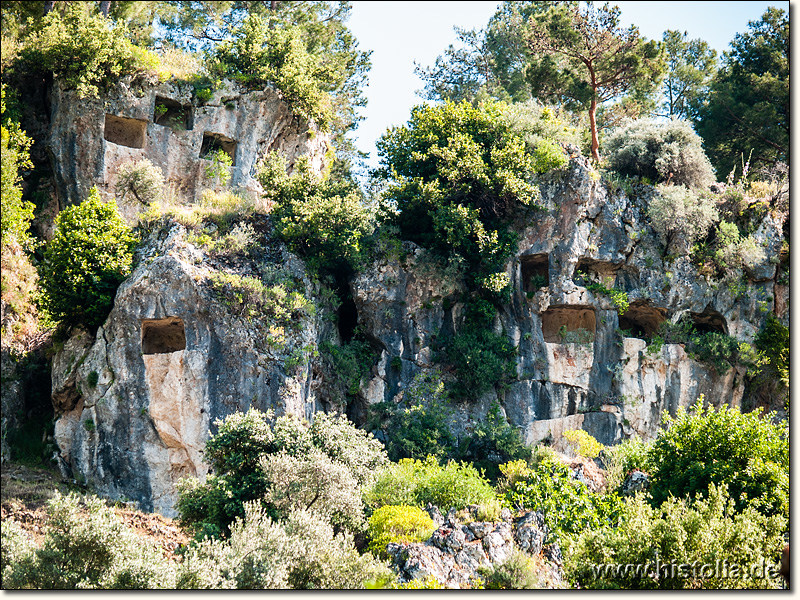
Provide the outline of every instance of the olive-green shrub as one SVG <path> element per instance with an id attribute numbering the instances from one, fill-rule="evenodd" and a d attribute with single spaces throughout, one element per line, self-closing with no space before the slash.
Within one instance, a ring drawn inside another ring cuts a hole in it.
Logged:
<path id="1" fill-rule="evenodd" d="M 647 208 L 647 214 L 654 229 L 664 245 L 666 255 L 670 252 L 686 254 L 693 243 L 705 236 L 711 227 L 718 219 L 718 213 L 713 199 L 707 194 L 699 193 L 680 185 L 672 186 L 658 185 L 656 194 L 651 198 Z"/>
<path id="2" fill-rule="evenodd" d="M 653 508 L 641 494 L 622 505 L 619 526 L 612 528 L 586 529 L 570 547 L 565 559 L 565 570 L 568 578 L 583 588 L 662 589 L 760 589 L 781 587 L 782 580 L 777 576 L 777 561 L 784 543 L 783 532 L 788 524 L 785 517 L 778 515 L 767 517 L 749 506 L 739 513 L 734 510 L 734 502 L 724 485 L 718 487 L 711 483 L 707 491 L 707 498 L 693 501 L 671 497 Z"/>
<path id="3" fill-rule="evenodd" d="M 79 205 L 69 207 L 60 212 L 56 218 L 54 236 L 45 249 L 44 258 L 39 270 L 42 291 L 41 304 L 56 320 L 72 325 L 83 324 L 91 328 L 101 325 L 112 308 L 117 288 L 132 270 L 133 252 L 137 240 L 118 212 L 115 201 L 103 203 L 94 187 L 88 198 Z"/>
<path id="4" fill-rule="evenodd" d="M 417 507 L 402 505 L 386 505 L 376 510 L 369 519 L 367 534 L 370 541 L 368 547 L 371 552 L 385 559 L 388 558 L 385 547 L 390 543 L 405 543 L 424 542 L 430 537 L 437 527 L 429 515 L 423 510 Z"/>
<path id="5" fill-rule="evenodd" d="M 121 166 L 117 174 L 117 182 L 115 190 L 117 196 L 122 202 L 129 193 L 139 202 L 144 205 L 148 205 L 158 199 L 163 191 L 165 181 L 161 169 L 147 159 L 142 159 L 137 161 L 131 161 Z"/>

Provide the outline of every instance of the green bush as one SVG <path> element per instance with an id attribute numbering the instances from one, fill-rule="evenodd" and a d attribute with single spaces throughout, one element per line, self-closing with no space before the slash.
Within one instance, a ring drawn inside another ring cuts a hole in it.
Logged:
<path id="1" fill-rule="evenodd" d="M 697 193 L 683 186 L 667 186 L 659 185 L 647 208 L 647 213 L 652 225 L 665 247 L 665 254 L 671 251 L 686 254 L 693 243 L 706 235 L 710 228 L 719 218 L 713 199 L 706 195 Z"/>
<path id="2" fill-rule="evenodd" d="M 234 30 L 232 38 L 218 44 L 211 54 L 208 66 L 210 72 L 220 77 L 231 77 L 252 89 L 262 89 L 273 83 L 280 91 L 289 104 L 295 114 L 307 120 L 312 120 L 322 129 L 328 129 L 333 118 L 331 98 L 323 89 L 324 82 L 318 78 L 315 58 L 308 53 L 300 28 L 291 26 L 271 27 L 270 22 L 255 14 L 251 13 L 246 16 L 241 26 Z"/>
<path id="3" fill-rule="evenodd" d="M 121 167 L 117 174 L 117 183 L 115 189 L 116 194 L 120 201 L 124 200 L 128 193 L 132 194 L 135 199 L 144 205 L 148 205 L 157 200 L 162 193 L 165 183 L 161 169 L 147 159 L 128 162 Z"/>
<path id="4" fill-rule="evenodd" d="M 666 182 L 681 186 L 705 188 L 716 181 L 713 169 L 703 150 L 702 141 L 693 131 L 690 125 L 684 121 L 659 122 L 654 120 L 640 119 L 615 130 L 604 143 L 605 155 L 610 168 L 625 176 L 634 176 L 647 179 L 654 183 Z"/>
<path id="5" fill-rule="evenodd" d="M 440 370 L 436 369 L 429 372 L 422 372 L 416 375 L 404 394 L 404 400 L 400 405 L 393 402 L 380 403 L 372 408 L 372 423 L 378 427 L 378 421 L 384 421 L 379 427 L 386 433 L 386 447 L 390 460 L 395 461 L 405 458 L 424 459 L 428 456 L 432 456 L 439 460 L 455 457 L 456 451 L 456 439 L 450 429 L 450 425 L 454 412 L 448 405 L 448 398 Z"/>
<path id="6" fill-rule="evenodd" d="M 376 353 L 368 342 L 356 338 L 337 346 L 326 342 L 321 345 L 322 354 L 330 365 L 339 382 L 347 395 L 354 396 L 360 391 L 362 380 L 369 375 L 370 369 L 376 359 Z"/>
<path id="7" fill-rule="evenodd" d="M 206 457 L 213 471 L 202 484 L 195 479 L 184 479 L 180 485 L 177 509 L 183 524 L 195 533 L 196 537 L 224 535 L 235 517 L 244 517 L 244 503 L 259 500 L 273 518 L 284 518 L 290 510 L 313 509 L 327 521 L 331 519 L 338 524 L 353 529 L 361 527 L 361 494 L 371 486 L 380 469 L 387 461 L 382 445 L 370 435 L 356 428 L 344 417 L 318 413 L 311 425 L 293 416 L 274 417 L 251 408 L 247 413 L 234 413 L 214 423 L 218 430 L 206 444 Z"/>
<path id="8" fill-rule="evenodd" d="M 27 36 L 19 54 L 21 68 L 26 71 L 51 73 L 69 89 L 75 89 L 80 97 L 97 97 L 101 91 L 117 83 L 121 76 L 145 72 L 155 78 L 160 59 L 154 53 L 134 45 L 128 40 L 123 23 L 109 27 L 111 22 L 100 15 L 89 14 L 77 5 L 68 3 L 63 10 L 53 10 L 43 18 L 42 25 Z"/>
<path id="9" fill-rule="evenodd" d="M 354 546 L 352 537 L 343 533 L 335 534 L 332 526 L 315 514 L 295 510 L 289 513 L 283 523 L 275 522 L 256 501 L 245 505 L 243 518 L 238 518 L 232 523 L 228 540 L 206 539 L 190 547 L 179 568 L 175 587 L 182 589 L 342 589 L 363 588 L 368 581 L 389 579 L 390 575 L 388 568 L 369 554 L 360 555 Z"/>
<path id="10" fill-rule="evenodd" d="M 784 544 L 783 535 L 787 522 L 783 516 L 766 517 L 749 506 L 741 512 L 733 512 L 733 502 L 724 486 L 710 485 L 707 499 L 700 498 L 693 502 L 671 497 L 656 507 L 651 507 L 641 494 L 623 505 L 619 526 L 614 528 L 587 529 L 570 548 L 565 561 L 565 570 L 568 577 L 583 588 L 660 589 L 759 589 L 780 587 L 776 562 Z"/>
<path id="11" fill-rule="evenodd" d="M 265 197 L 276 204 L 271 214 L 277 231 L 293 252 L 298 253 L 312 269 L 333 271 L 334 275 L 347 276 L 350 272 L 358 270 L 365 262 L 373 228 L 372 217 L 363 203 L 357 189 L 350 185 L 337 182 L 326 176 L 318 178 L 312 173 L 309 161 L 302 156 L 296 163 L 292 175 L 288 177 L 284 160 L 278 153 L 270 153 L 259 171 L 259 180 L 265 191 Z"/>
<path id="12" fill-rule="evenodd" d="M 505 115 L 506 105 L 489 102 L 475 108 L 465 101 L 458 104 L 448 101 L 442 104 L 417 106 L 413 109 L 408 125 L 391 128 L 377 143 L 381 164 L 378 176 L 388 183 L 383 198 L 383 223 L 398 227 L 402 238 L 413 241 L 449 259 L 456 258 L 465 261 L 471 277 L 469 283 L 476 289 L 484 289 L 491 294 L 508 290 L 508 282 L 504 277 L 505 263 L 515 250 L 515 239 L 506 222 L 521 208 L 535 204 L 539 197 L 538 187 L 530 182 L 535 173 L 536 165 L 521 135 L 513 131 Z M 542 161 L 547 168 L 557 159 L 550 151 L 554 147 L 544 144 Z"/>
<path id="13" fill-rule="evenodd" d="M 207 281 L 217 298 L 228 306 L 233 313 L 246 319 L 263 318 L 283 326 L 292 326 L 299 327 L 303 317 L 313 316 L 316 310 L 312 301 L 308 299 L 290 283 L 281 282 L 270 285 L 258 278 L 227 273 L 219 271 L 209 274 Z"/>
<path id="14" fill-rule="evenodd" d="M 510 343 L 505 335 L 495 333 L 493 329 L 496 309 L 487 301 L 478 299 L 467 305 L 463 323 L 445 350 L 446 359 L 455 368 L 456 380 L 453 386 L 453 394 L 458 398 L 475 399 L 516 376 L 516 357 L 517 349 Z"/>
<path id="15" fill-rule="evenodd" d="M 778 379 L 784 387 L 789 388 L 789 359 L 790 343 L 789 328 L 783 325 L 772 313 L 767 319 L 764 326 L 755 337 L 754 344 L 763 361 L 761 380 Z"/>
<path id="16" fill-rule="evenodd" d="M 109 507 L 101 500 L 95 497 L 82 498 L 74 494 L 63 496 L 57 491 L 48 504 L 49 521 L 41 548 L 20 548 L 19 542 L 15 543 L 17 555 L 9 560 L 3 571 L 3 587 L 10 589 L 24 588 L 43 589 L 140 589 L 173 587 L 174 571 L 169 562 L 164 560 L 160 551 L 126 528 Z M 3 535 L 6 536 L 7 523 L 3 523 Z"/>
<path id="17" fill-rule="evenodd" d="M 424 460 L 404 459 L 392 464 L 379 475 L 365 498 L 368 505 L 375 509 L 385 505 L 404 505 L 424 507 L 430 502 L 445 512 L 451 508 L 462 509 L 469 505 L 478 505 L 489 504 L 496 498 L 492 487 L 472 465 L 450 461 L 443 468 L 434 457 L 430 456 Z"/>
<path id="18" fill-rule="evenodd" d="M 788 428 L 786 424 L 775 425 L 762 415 L 760 410 L 745 414 L 725 406 L 719 409 L 703 408 L 702 396 L 689 412 L 680 407 L 674 419 L 665 413 L 662 428 L 648 455 L 648 461 L 651 466 L 651 492 L 654 505 L 658 506 L 672 496 L 679 498 L 709 495 L 710 484 L 727 485 L 738 511 L 750 506 L 767 515 L 789 515 L 789 451 Z"/>
<path id="19" fill-rule="evenodd" d="M 475 426 L 470 436 L 462 442 L 461 458 L 472 463 L 476 467 L 483 472 L 490 481 L 496 481 L 501 475 L 499 464 L 515 460 L 529 460 L 532 456 L 532 449 L 524 444 L 520 431 L 509 423 L 502 412 L 499 404 L 495 400 L 490 407 L 485 419 L 478 422 Z"/>
<path id="20" fill-rule="evenodd" d="M 437 527 L 429 515 L 421 508 L 404 505 L 386 505 L 376 510 L 368 520 L 369 550 L 384 559 L 389 558 L 385 551 L 388 543 L 407 543 L 424 542 L 430 537 Z"/>
<path id="21" fill-rule="evenodd" d="M 5 248 L 12 237 L 22 244 L 28 239 L 28 228 L 33 217 L 34 203 L 23 201 L 20 169 L 33 167 L 29 156 L 29 149 L 32 141 L 19 126 L 6 115 L 5 83 L 0 90 L 0 117 L 3 121 L 0 131 L 0 166 L 2 170 L 0 176 L 2 188 L 0 196 L 2 207 L 0 214 L 0 229 L 2 233 L 2 244 Z"/>
<path id="22" fill-rule="evenodd" d="M 536 560 L 528 554 L 519 550 L 515 549 L 510 557 L 503 562 L 490 567 L 484 566 L 479 567 L 478 572 L 483 580 L 485 589 L 536 589 L 544 587 L 540 582 L 537 573 Z"/>
<path id="23" fill-rule="evenodd" d="M 595 438 L 582 429 L 568 430 L 564 431 L 563 436 L 569 443 L 575 453 L 579 456 L 592 459 L 598 457 L 604 446 L 598 442 Z"/>
<path id="24" fill-rule="evenodd" d="M 70 325 L 82 324 L 95 328 L 102 324 L 112 307 L 117 288 L 131 271 L 136 239 L 119 214 L 115 202 L 103 203 L 94 187 L 88 198 L 79 205 L 66 208 L 56 216 L 54 237 L 47 245 L 39 272 L 42 291 L 41 303 L 54 319 Z"/>
<path id="25" fill-rule="evenodd" d="M 588 529 L 598 529 L 616 524 L 623 501 L 614 493 L 603 494 L 591 492 L 585 484 L 574 479 L 568 466 L 562 463 L 558 459 L 545 456 L 534 469 L 522 471 L 508 487 L 505 497 L 506 504 L 511 508 L 519 510 L 541 510 L 551 534 L 556 540 L 561 540 L 565 534 L 576 534 Z"/>

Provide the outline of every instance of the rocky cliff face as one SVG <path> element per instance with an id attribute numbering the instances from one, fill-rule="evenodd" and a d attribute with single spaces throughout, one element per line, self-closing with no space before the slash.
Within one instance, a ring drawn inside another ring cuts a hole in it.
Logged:
<path id="1" fill-rule="evenodd" d="M 114 309 L 95 337 L 84 331 L 73 335 L 53 360 L 53 401 L 59 415 L 55 429 L 62 467 L 76 479 L 90 483 L 103 495 L 137 501 L 142 508 L 172 515 L 177 494 L 175 484 L 184 476 L 204 477 L 208 469 L 203 457 L 204 445 L 216 419 L 250 407 L 306 417 L 323 408 L 312 385 L 311 350 L 324 336 L 329 322 L 310 308 L 292 310 L 288 320 L 236 302 L 237 279 L 269 271 L 272 277 L 304 289 L 314 289 L 298 260 L 262 234 L 258 258 L 218 262 L 200 248 L 186 243 L 186 229 L 175 224 L 156 231 L 146 246 L 139 266 L 118 291 Z M 229 275 L 227 280 L 214 279 L 221 273 Z"/>
<path id="2" fill-rule="evenodd" d="M 308 154 L 315 169 L 320 170 L 328 147 L 328 137 L 311 131 L 294 116 L 276 90 L 249 92 L 228 80 L 205 102 L 198 101 L 191 84 L 174 80 L 143 87 L 138 93 L 128 80 L 123 80 L 109 93 L 98 99 L 79 99 L 74 91 L 66 91 L 54 85 L 51 100 L 51 123 L 48 142 L 53 164 L 57 195 L 60 206 L 80 203 L 95 185 L 105 199 L 113 197 L 119 169 L 127 163 L 148 159 L 162 170 L 170 195 L 178 202 L 196 201 L 204 188 L 214 188 L 214 182 L 205 174 L 210 161 L 203 158 L 210 151 L 221 149 L 233 160 L 229 185 L 258 195 L 262 191 L 255 178 L 257 165 L 268 151 L 281 151 L 291 167 L 298 156 Z M 140 208 L 133 199 L 131 206 L 120 207 L 127 216 L 133 216 Z"/>
<path id="3" fill-rule="evenodd" d="M 244 219 L 257 235 L 254 247 L 232 256 L 208 250 L 180 224 L 168 221 L 157 226 L 140 252 L 138 267 L 118 291 L 113 311 L 94 337 L 81 331 L 68 340 L 53 362 L 53 401 L 57 411 L 56 436 L 63 470 L 90 483 L 102 494 L 138 501 L 142 508 L 174 515 L 177 481 L 186 475 L 205 477 L 204 445 L 216 419 L 253 407 L 312 418 L 318 410 L 343 410 L 318 352 L 324 341 L 339 343 L 339 333 L 317 285 L 309 279 L 301 262 L 273 238 L 268 216 Z M 788 323 L 788 287 L 777 283 L 776 259 L 782 242 L 782 225 L 767 214 L 755 232 L 766 258 L 749 268 L 747 281 L 731 287 L 700 275 L 687 256 L 666 262 L 645 216 L 648 188 L 642 187 L 635 197 L 610 192 L 584 158 L 574 156 L 568 169 L 542 185 L 544 207 L 516 225 L 520 234 L 518 251 L 506 267 L 514 291 L 495 319 L 494 330 L 518 347 L 516 378 L 502 389 L 489 392 L 473 402 L 457 402 L 456 433 L 464 433 L 484 417 L 495 399 L 529 444 L 548 439 L 558 447 L 563 430 L 582 428 L 607 445 L 635 434 L 652 439 L 663 413 L 691 403 L 702 393 L 711 404 L 752 407 L 741 368 L 720 373 L 691 357 L 682 345 L 668 344 L 648 352 L 645 339 L 665 320 L 675 321 L 687 314 L 697 327 L 751 341 L 771 310 Z M 258 158 L 269 149 L 283 149 L 292 157 L 312 150 L 320 161 L 325 142 L 301 136 L 285 108 L 273 104 L 270 93 L 229 95 L 222 90 L 205 106 L 192 105 L 191 126 L 183 130 L 151 120 L 159 100 L 174 123 L 181 122 L 178 107 L 190 106 L 188 92 L 167 83 L 138 97 L 127 95 L 89 105 L 80 115 L 65 92 L 56 92 L 52 137 L 68 140 L 53 150 L 63 196 L 77 202 L 92 184 L 111 194 L 116 170 L 127 161 L 148 156 L 191 201 L 201 187 L 204 160 L 198 157 L 207 132 L 237 140 L 233 183 L 258 191 L 252 175 Z M 458 331 L 462 321 L 464 285 L 459 279 L 441 271 L 423 249 L 404 242 L 402 257 L 383 256 L 351 282 L 355 322 L 379 354 L 355 399 L 351 397 L 347 413 L 363 423 L 368 406 L 381 402 L 400 403 L 414 378 L 435 369 L 435 344 Z M 630 306 L 622 316 L 607 295 L 589 290 L 589 280 L 626 291 Z M 133 131 L 117 118 L 140 122 L 141 148 L 107 139 Z M 118 133 L 109 133 L 108 123 L 120 125 Z"/>
<path id="4" fill-rule="evenodd" d="M 787 321 L 788 289 L 776 282 L 776 264 L 782 238 L 781 224 L 767 215 L 755 234 L 765 250 L 762 262 L 751 266 L 749 281 L 739 289 L 702 277 L 687 256 L 667 263 L 645 217 L 646 195 L 629 199 L 624 193 L 611 194 L 584 158 L 573 158 L 568 171 L 542 187 L 545 211 L 534 214 L 529 223 L 522 223 L 518 253 L 506 268 L 513 285 L 512 299 L 497 316 L 494 328 L 518 346 L 517 379 L 498 394 L 508 420 L 520 429 L 527 444 L 549 439 L 558 443 L 564 430 L 582 428 L 607 445 L 636 433 L 647 440 L 655 436 L 664 410 L 674 413 L 679 406 L 687 407 L 702 393 L 713 405 L 743 406 L 745 370 L 732 368 L 723 374 L 689 356 L 681 344 L 667 344 L 648 354 L 645 339 L 664 320 L 676 321 L 687 313 L 698 328 L 722 332 L 750 342 L 771 309 Z M 359 324 L 381 347 L 380 359 L 363 389 L 362 400 L 366 405 L 382 402 L 399 402 L 415 375 L 431 368 L 434 336 L 454 332 L 464 307 L 459 301 L 462 288 L 443 273 L 432 270 L 423 250 L 409 245 L 404 259 L 381 259 L 352 282 L 352 289 L 359 315 Z M 467 430 L 472 422 L 483 417 L 496 396 L 492 391 L 475 403 L 460 406 L 460 428 Z M 622 317 L 608 295 L 587 290 L 588 280 L 627 291 L 630 307 Z M 582 343 L 570 342 L 570 333 L 585 335 Z M 388 365 L 400 358 L 400 369 Z M 537 276 L 537 287 L 531 287 L 531 277 Z"/>

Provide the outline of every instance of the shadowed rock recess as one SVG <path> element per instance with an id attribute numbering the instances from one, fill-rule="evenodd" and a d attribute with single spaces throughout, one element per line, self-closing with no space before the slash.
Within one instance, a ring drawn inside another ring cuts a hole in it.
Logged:
<path id="1" fill-rule="evenodd" d="M 215 420 L 252 407 L 311 418 L 322 409 L 362 416 L 371 404 L 400 401 L 416 375 L 439 368 L 436 349 L 462 326 L 465 284 L 438 271 L 424 249 L 404 241 L 402 257 L 380 257 L 349 281 L 351 299 L 338 317 L 323 307 L 319 285 L 310 279 L 302 262 L 273 237 L 268 221 L 258 232 L 258 247 L 233 261 L 223 261 L 195 243 L 182 225 L 164 221 L 139 250 L 138 266 L 118 290 L 112 313 L 94 336 L 82 331 L 66 342 L 53 361 L 53 397 L 58 415 L 56 433 L 62 470 L 108 496 L 137 501 L 142 509 L 175 515 L 176 481 L 188 475 L 204 477 L 208 470 L 202 451 Z M 518 225 L 519 247 L 505 267 L 513 286 L 510 301 L 500 307 L 493 328 L 518 348 L 515 378 L 474 401 L 455 400 L 455 433 L 460 435 L 484 418 L 495 399 L 528 444 L 561 438 L 563 430 L 582 428 L 606 445 L 636 434 L 650 440 L 656 434 L 663 412 L 690 405 L 702 393 L 711 404 L 754 407 L 742 367 L 721 372 L 689 355 L 682 344 L 666 344 L 648 349 L 648 341 L 662 322 L 690 318 L 699 331 L 718 331 L 750 343 L 771 310 L 788 322 L 788 287 L 776 283 L 776 261 L 783 237 L 782 224 L 765 215 L 755 234 L 767 257 L 751 270 L 760 274 L 735 289 L 700 275 L 688 256 L 663 264 L 662 249 L 645 215 L 648 187 L 633 197 L 610 192 L 584 157 L 572 157 L 568 169 L 542 185 L 543 210 L 533 211 Z M 273 92 L 242 93 L 229 86 L 205 104 L 192 103 L 189 90 L 165 83 L 138 96 L 121 93 L 99 102 L 77 101 L 69 92 L 54 91 L 51 142 L 60 197 L 74 204 L 96 184 L 104 195 L 112 195 L 118 168 L 127 161 L 146 157 L 159 166 L 185 202 L 194 201 L 202 190 L 204 144 L 233 154 L 231 184 L 260 192 L 254 176 L 257 163 L 270 148 L 288 153 L 290 160 L 307 153 L 319 171 L 327 148 L 323 137 L 299 130 L 288 109 Z M 316 307 L 281 321 L 268 306 L 251 314 L 232 304 L 214 283 L 220 274 L 251 277 L 278 270 Z M 321 349 L 324 343 L 340 344 L 355 331 L 370 343 L 376 357 L 356 396 L 337 397 Z M 630 308 L 621 316 L 609 295 L 587 289 L 587 278 L 626 292 Z M 419 556 L 393 556 L 409 574 L 430 550 L 419 548 Z M 483 540 L 465 560 L 481 562 L 494 546 Z M 515 534 L 510 526 L 498 534 L 503 540 Z M 453 376 L 447 368 L 441 371 L 447 383 Z"/>

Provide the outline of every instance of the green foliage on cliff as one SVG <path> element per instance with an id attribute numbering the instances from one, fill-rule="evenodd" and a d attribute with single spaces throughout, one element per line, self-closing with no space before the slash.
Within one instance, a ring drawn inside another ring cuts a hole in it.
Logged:
<path id="1" fill-rule="evenodd" d="M 44 17 L 40 27 L 31 32 L 24 40 L 19 52 L 20 68 L 27 71 L 51 73 L 69 89 L 75 89 L 80 97 L 97 97 L 101 91 L 115 84 L 121 76 L 147 72 L 154 77 L 160 62 L 157 55 L 132 43 L 128 38 L 124 26 L 109 27 L 109 21 L 101 16 L 88 14 L 76 2 L 65 5 L 63 17 L 60 11 L 53 10 Z"/>
<path id="2" fill-rule="evenodd" d="M 381 444 L 370 435 L 356 428 L 345 418 L 319 413 L 311 425 L 291 416 L 273 418 L 272 414 L 252 409 L 245 413 L 235 413 L 215 423 L 219 431 L 208 440 L 205 454 L 214 472 L 202 483 L 195 479 L 182 480 L 177 507 L 182 523 L 196 533 L 197 537 L 226 535 L 235 517 L 245 517 L 245 502 L 259 501 L 273 518 L 284 519 L 294 510 L 312 510 L 328 520 L 352 530 L 358 529 L 363 518 L 361 510 L 361 490 L 371 485 L 377 471 L 387 460 Z"/>
<path id="3" fill-rule="evenodd" d="M 0 112 L 0 117 L 3 121 L 0 127 L 0 162 L 2 169 L 0 174 L 2 185 L 1 194 L 2 210 L 0 214 L 0 220 L 2 235 L 2 244 L 4 248 L 12 237 L 21 243 L 28 239 L 28 230 L 30 222 L 33 218 L 34 205 L 22 199 L 22 193 L 20 169 L 32 167 L 29 156 L 29 149 L 32 141 L 20 128 L 19 124 L 11 120 L 6 113 L 6 86 L 2 85 L 2 104 Z"/>
<path id="4" fill-rule="evenodd" d="M 88 198 L 79 205 L 66 208 L 56 216 L 54 236 L 47 246 L 39 270 L 42 293 L 40 300 L 41 306 L 51 314 L 54 319 L 70 326 L 82 324 L 94 329 L 103 323 L 112 307 L 117 288 L 132 270 L 133 252 L 137 240 L 118 212 L 115 201 L 103 203 L 94 187 Z"/>
<path id="5" fill-rule="evenodd" d="M 697 493 L 707 498 L 711 484 L 727 485 L 738 511 L 750 506 L 767 515 L 781 515 L 788 517 L 789 503 L 789 450 L 788 429 L 786 424 L 776 425 L 762 416 L 760 409 L 746 414 L 723 405 L 720 409 L 704 408 L 701 397 L 689 412 L 680 407 L 675 418 L 664 414 L 663 427 L 647 456 L 652 470 L 651 492 L 654 505 L 658 506 L 671 496 L 693 498 Z"/>

